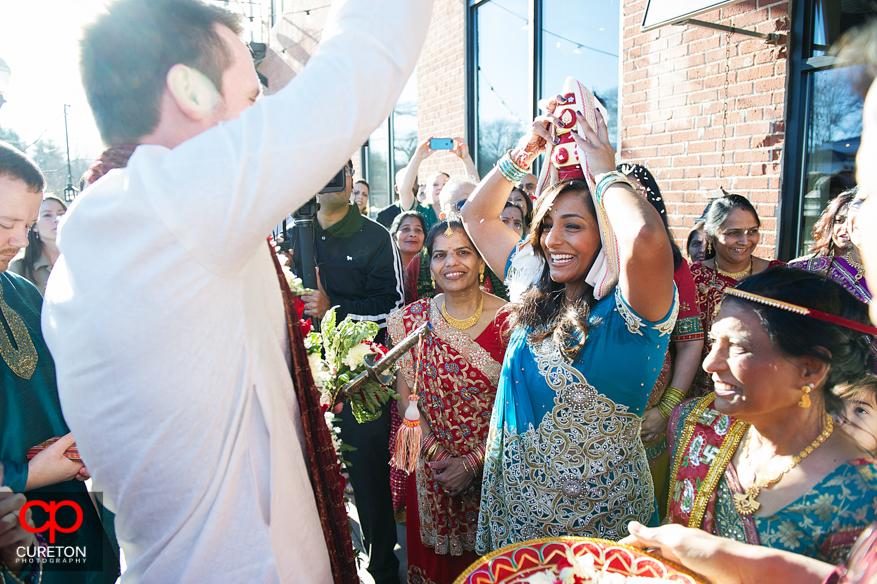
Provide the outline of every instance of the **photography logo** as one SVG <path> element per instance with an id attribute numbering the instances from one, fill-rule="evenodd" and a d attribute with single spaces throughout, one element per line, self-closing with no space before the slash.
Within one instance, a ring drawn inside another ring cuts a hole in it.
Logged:
<path id="1" fill-rule="evenodd" d="M 96 504 L 85 492 L 64 492 L 42 493 L 27 493 L 28 500 L 22 507 L 19 514 L 19 521 L 25 530 L 40 535 L 43 541 L 40 545 L 29 547 L 20 546 L 15 552 L 28 564 L 42 563 L 44 571 L 64 572 L 69 571 L 103 571 L 105 535 L 96 508 Z M 26 522 L 26 513 L 29 509 L 32 514 L 33 527 Z"/>

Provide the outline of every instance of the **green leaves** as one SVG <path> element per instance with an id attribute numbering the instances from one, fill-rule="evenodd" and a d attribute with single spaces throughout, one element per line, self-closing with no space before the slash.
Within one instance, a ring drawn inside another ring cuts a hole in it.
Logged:
<path id="1" fill-rule="evenodd" d="M 365 371 L 363 360 L 364 355 L 373 351 L 364 343 L 370 343 L 380 330 L 378 324 L 370 321 L 357 321 L 347 318 L 337 323 L 334 306 L 325 315 L 321 322 L 321 333 L 309 333 L 304 342 L 309 354 L 322 350 L 323 358 L 331 381 L 322 388 L 324 393 L 331 395 Z M 350 396 L 349 403 L 355 419 L 360 423 L 376 420 L 381 416 L 381 407 L 391 399 L 400 399 L 391 386 L 383 386 L 373 380 L 368 380 L 359 391 Z"/>

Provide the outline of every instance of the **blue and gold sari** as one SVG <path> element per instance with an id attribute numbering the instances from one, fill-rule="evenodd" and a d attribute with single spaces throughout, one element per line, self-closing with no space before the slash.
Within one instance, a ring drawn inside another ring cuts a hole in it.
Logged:
<path id="1" fill-rule="evenodd" d="M 572 362 L 549 340 L 534 346 L 528 343 L 527 330 L 519 329 L 512 334 L 504 363 L 488 437 L 476 548 L 482 554 L 506 545 L 536 538 L 569 535 L 617 539 L 627 534 L 626 527 L 630 520 L 657 525 L 657 511 L 647 457 L 640 437 L 641 417 L 661 369 L 678 310 L 678 298 L 667 316 L 657 323 L 647 322 L 632 311 L 617 288 L 592 308 L 586 343 Z"/>

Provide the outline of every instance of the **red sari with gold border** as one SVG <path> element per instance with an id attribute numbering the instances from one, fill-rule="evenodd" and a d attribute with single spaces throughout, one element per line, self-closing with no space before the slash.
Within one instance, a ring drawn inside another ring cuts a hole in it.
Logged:
<path id="1" fill-rule="evenodd" d="M 505 349 L 502 327 L 506 318 L 500 314 L 477 339 L 473 340 L 463 332 L 448 325 L 432 298 L 414 302 L 388 317 L 388 331 L 392 339 L 402 339 L 428 320 L 435 326 L 420 348 L 416 347 L 399 360 L 400 369 L 410 388 L 414 388 L 416 378 L 421 410 L 441 445 L 455 458 L 479 450 L 483 453 Z M 408 499 L 407 542 L 409 583 L 453 582 L 478 556 L 474 551 L 481 489 L 480 478 L 469 490 L 455 497 L 449 497 L 433 478 L 432 471 L 420 460 L 416 472 L 408 477 Z"/>

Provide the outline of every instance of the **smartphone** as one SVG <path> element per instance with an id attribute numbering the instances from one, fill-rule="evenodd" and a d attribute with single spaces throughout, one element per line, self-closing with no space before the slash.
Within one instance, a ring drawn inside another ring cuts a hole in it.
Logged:
<path id="1" fill-rule="evenodd" d="M 449 138 L 434 138 L 430 140 L 430 150 L 452 150 L 454 147 L 453 139 Z"/>

